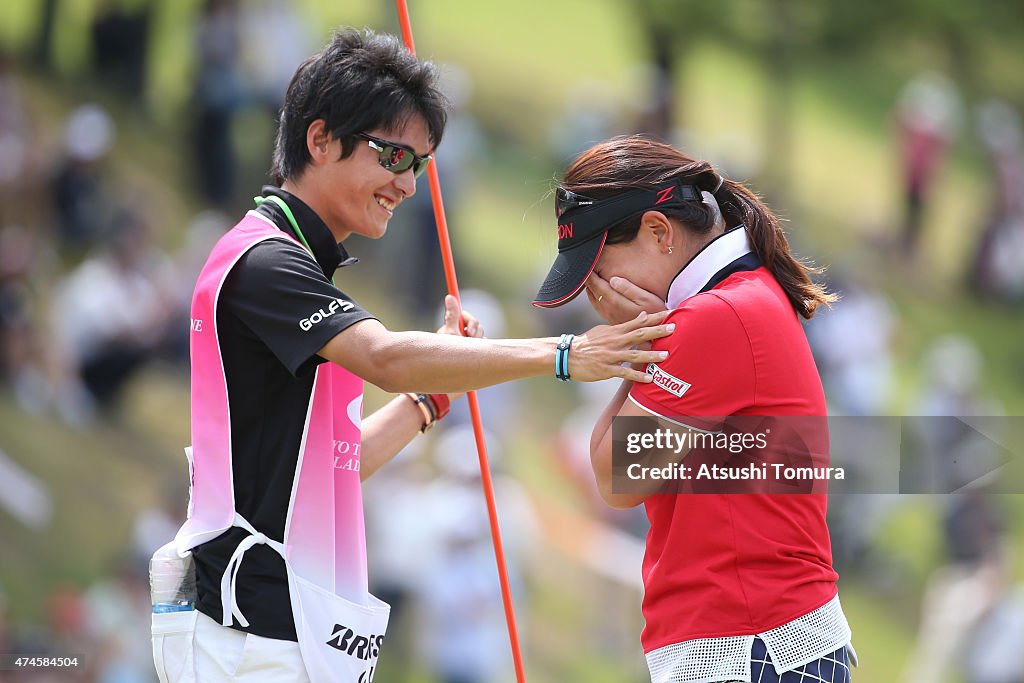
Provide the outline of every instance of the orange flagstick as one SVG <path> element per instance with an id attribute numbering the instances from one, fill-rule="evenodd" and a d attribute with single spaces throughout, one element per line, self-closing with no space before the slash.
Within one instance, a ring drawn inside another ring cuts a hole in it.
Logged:
<path id="1" fill-rule="evenodd" d="M 517 682 L 525 683 L 525 676 L 511 592 L 499 524 L 481 416 L 476 391 L 471 391 L 467 393 L 478 454 L 483 488 L 485 496 L 493 544 Z M 458 299 L 459 293 L 455 267 L 444 209 L 436 161 L 428 165 L 428 178 L 448 292 Z M 403 40 L 409 52 L 415 56 L 415 48 L 408 8 L 406 0 L 396 0 Z M 466 329 L 459 322 L 464 335 Z"/>

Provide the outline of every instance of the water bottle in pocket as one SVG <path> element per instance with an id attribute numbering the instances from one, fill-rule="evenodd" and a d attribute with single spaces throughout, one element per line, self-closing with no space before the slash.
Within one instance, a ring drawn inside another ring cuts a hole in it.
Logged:
<path id="1" fill-rule="evenodd" d="M 152 606 L 152 613 L 182 612 L 194 610 L 196 601 L 196 582 L 194 562 L 191 553 L 187 553 L 185 557 L 178 556 L 174 540 L 156 551 L 150 562 L 150 575 Z"/>

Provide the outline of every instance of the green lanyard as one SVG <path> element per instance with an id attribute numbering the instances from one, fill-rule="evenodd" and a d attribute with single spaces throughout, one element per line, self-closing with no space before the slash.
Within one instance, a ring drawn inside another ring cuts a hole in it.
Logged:
<path id="1" fill-rule="evenodd" d="M 284 213 L 291 226 L 301 242 L 310 253 L 315 256 L 311 248 L 299 226 L 291 210 L 283 199 L 273 195 L 268 196 L 258 196 L 253 198 L 257 206 L 267 201 L 270 201 L 278 206 Z"/>

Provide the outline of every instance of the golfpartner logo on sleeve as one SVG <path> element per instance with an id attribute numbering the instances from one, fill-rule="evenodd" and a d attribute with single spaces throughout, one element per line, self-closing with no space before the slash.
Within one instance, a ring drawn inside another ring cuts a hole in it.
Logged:
<path id="1" fill-rule="evenodd" d="M 346 312 L 352 309 L 355 306 L 350 302 L 339 298 L 331 301 L 326 311 L 322 308 L 308 317 L 299 321 L 300 328 L 305 331 L 309 331 L 315 325 L 339 311 Z"/>

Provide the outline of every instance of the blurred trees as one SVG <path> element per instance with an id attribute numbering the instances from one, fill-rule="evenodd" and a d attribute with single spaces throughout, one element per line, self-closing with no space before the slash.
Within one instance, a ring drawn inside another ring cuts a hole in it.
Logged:
<path id="1" fill-rule="evenodd" d="M 946 69 L 970 98 L 978 96 L 977 89 L 995 89 L 1000 85 L 991 82 L 984 67 L 983 53 L 993 44 L 1019 46 L 1024 38 L 1024 4 L 1003 0 L 983 0 L 965 3 L 958 0 L 889 0 L 884 3 L 845 3 L 838 0 L 825 0 L 817 5 L 821 13 L 820 34 L 822 50 L 842 54 L 860 53 L 886 47 L 895 47 L 925 44 L 941 62 L 935 65 L 941 69 Z M 1024 93 L 1017 92 L 1019 99 Z"/>
<path id="2" fill-rule="evenodd" d="M 658 75 L 678 91 L 667 99 L 661 83 L 654 97 L 657 114 L 650 117 L 644 128 L 653 135 L 668 136 L 671 132 L 666 123 L 685 124 L 685 112 L 673 111 L 672 103 L 686 105 L 686 82 L 679 65 L 685 64 L 689 52 L 702 41 L 724 42 L 762 65 L 767 83 L 763 132 L 765 165 L 762 185 L 771 194 L 781 194 L 788 174 L 792 124 L 791 107 L 795 70 L 813 60 L 848 61 L 881 53 L 901 55 L 910 51 L 923 52 L 937 70 L 948 72 L 963 90 L 968 102 L 993 93 L 1024 105 L 1024 80 L 1009 80 L 1015 75 L 987 67 L 1001 46 L 1018 46 L 1024 43 L 1024 3 L 1001 0 L 962 1 L 958 0 L 889 0 L 885 2 L 851 3 L 844 0 L 720 0 L 714 4 L 690 0 L 634 0 L 637 15 L 644 26 Z M 722 83 L 722 105 L 727 105 L 730 85 Z M 1006 64 L 1016 63 L 1007 49 Z"/>

